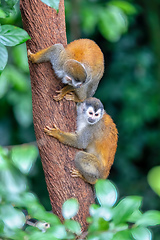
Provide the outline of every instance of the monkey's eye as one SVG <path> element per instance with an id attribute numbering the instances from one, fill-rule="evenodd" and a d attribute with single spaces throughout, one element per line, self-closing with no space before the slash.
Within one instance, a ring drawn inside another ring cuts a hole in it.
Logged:
<path id="1" fill-rule="evenodd" d="M 93 111 L 92 113 L 90 110 L 89 115 L 93 115 Z"/>
<path id="2" fill-rule="evenodd" d="M 96 113 L 95 115 L 96 117 L 99 116 L 99 113 Z"/>

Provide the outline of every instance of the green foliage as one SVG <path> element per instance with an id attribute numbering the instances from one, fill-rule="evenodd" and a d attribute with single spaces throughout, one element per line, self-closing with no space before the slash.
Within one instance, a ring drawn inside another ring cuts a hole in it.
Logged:
<path id="1" fill-rule="evenodd" d="M 12 148 L 11 153 L 11 155 L 13 162 L 19 169 L 22 173 L 27 174 L 30 170 L 34 162 L 35 161 L 38 154 L 37 149 L 33 146 L 31 145 L 28 149 L 28 145 L 25 145 L 21 147 L 21 148 L 17 146 Z"/>
<path id="2" fill-rule="evenodd" d="M 8 53 L 6 47 L 2 44 L 0 42 L 0 50 L 1 54 L 0 61 L 0 71 L 3 70 L 7 63 L 8 57 Z"/>
<path id="3" fill-rule="evenodd" d="M 122 34 L 126 32 L 128 28 L 128 22 L 126 16 L 123 12 L 122 10 L 115 6 L 111 5 L 110 4 L 107 8 L 102 11 L 99 17 L 99 24 L 98 22 L 99 29 L 101 33 L 104 37 L 110 41 L 114 42 L 119 40 Z"/>
<path id="4" fill-rule="evenodd" d="M 2 72 L 6 65 L 8 60 L 8 53 L 6 47 L 7 46 L 15 46 L 25 42 L 29 39 L 30 39 L 30 37 L 27 32 L 20 28 L 15 26 L 4 24 L 6 25 L 0 25 L 0 53 L 1 51 L 0 58 L 0 73 Z M 2 0 L 0 3 L 0 18 L 2 18 L 9 17 L 11 13 L 13 13 L 15 10 L 15 5 L 17 2 L 17 0 Z"/>
<path id="5" fill-rule="evenodd" d="M 37 238 L 42 239 L 76 239 L 79 235 L 80 239 L 82 233 L 80 224 L 76 221 L 72 219 L 78 212 L 79 204 L 77 200 L 73 198 L 67 200 L 62 207 L 62 213 L 65 220 L 63 224 L 62 224 L 57 216 L 46 211 L 40 203 L 35 195 L 29 191 L 28 181 L 26 175 L 28 175 L 37 157 L 37 148 L 31 145 L 27 145 L 23 146 L 16 146 L 10 151 L 5 148 L 0 148 L 0 221 L 0 237 L 9 238 L 17 240 L 21 239 L 33 239 Z M 160 225 L 160 211 L 148 211 L 143 214 L 140 208 L 142 200 L 139 196 L 132 196 L 126 197 L 117 202 L 118 193 L 114 185 L 108 180 L 100 180 L 95 184 L 96 195 L 100 205 L 96 204 L 92 204 L 90 207 L 90 216 L 87 220 L 89 223 L 87 239 L 94 240 L 94 239 L 101 240 L 106 239 L 110 240 L 125 239 L 141 240 L 146 239 L 150 240 L 152 235 L 148 228 L 151 226 Z M 34 224 L 29 218 L 34 218 L 36 220 Z M 29 217 L 26 216 L 24 209 L 28 211 Z M 27 168 L 22 167 L 24 163 L 25 167 L 28 162 Z M 138 210 L 142 214 L 137 214 Z"/>
<path id="6" fill-rule="evenodd" d="M 62 208 L 62 212 L 63 216 L 65 219 L 69 219 L 73 217 L 77 214 L 79 206 L 78 201 L 77 203 L 77 199 L 72 198 L 68 200 L 63 204 Z"/>
<path id="7" fill-rule="evenodd" d="M 105 205 L 113 206 L 117 199 L 117 193 L 115 187 L 110 182 L 106 182 L 102 180 L 99 180 L 95 187 L 96 191 L 97 198 L 99 202 L 102 206 Z M 107 195 L 111 194 L 110 195 L 110 196 Z M 106 200 L 105 198 L 106 196 Z"/>
<path id="8" fill-rule="evenodd" d="M 27 33 L 27 32 L 20 28 L 14 26 L 8 25 L 3 25 L 1 26 L 0 27 L 0 50 L 2 51 L 0 57 L 0 63 L 1 61 L 0 67 L 0 71 L 1 71 L 5 68 L 8 58 L 7 50 L 5 46 L 15 46 L 24 42 L 31 38 L 29 36 Z"/>
<path id="9" fill-rule="evenodd" d="M 1 0 L 0 3 L 0 18 L 3 18 L 8 17 L 12 14 L 16 12 L 15 6 L 18 0 Z"/>
<path id="10" fill-rule="evenodd" d="M 153 168 L 149 171 L 148 176 L 148 181 L 152 189 L 160 196 L 160 166 L 157 166 Z"/>
<path id="11" fill-rule="evenodd" d="M 59 0 L 41 0 L 42 2 L 55 9 L 58 10 L 59 6 Z"/>
<path id="12" fill-rule="evenodd" d="M 129 24 L 129 17 L 130 17 L 138 13 L 138 9 L 132 4 L 126 1 L 106 1 L 102 2 L 98 1 L 81 1 L 81 6 L 79 10 L 80 12 L 80 23 L 84 33 L 86 34 L 86 36 L 94 34 L 97 29 L 97 27 L 99 31 L 102 36 L 109 41 L 114 42 L 118 41 L 123 34 L 127 32 Z M 68 4 L 67 3 L 68 8 L 72 10 L 72 6 L 69 5 L 72 3 L 67 2 Z M 69 18 L 72 14 L 72 12 L 69 12 Z"/>

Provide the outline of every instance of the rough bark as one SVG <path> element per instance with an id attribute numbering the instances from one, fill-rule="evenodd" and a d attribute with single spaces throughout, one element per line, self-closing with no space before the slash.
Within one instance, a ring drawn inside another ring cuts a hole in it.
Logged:
<path id="1" fill-rule="evenodd" d="M 70 176 L 70 170 L 74 165 L 74 157 L 77 150 L 62 144 L 52 137 L 46 136 L 43 129 L 47 125 L 52 127 L 54 122 L 60 129 L 67 131 L 75 131 L 76 115 L 76 107 L 74 103 L 70 101 L 63 100 L 59 102 L 55 102 L 52 95 L 56 95 L 55 91 L 60 89 L 62 85 L 55 75 L 50 63 L 33 64 L 29 62 L 30 73 L 32 92 L 33 116 L 34 128 L 42 163 L 53 212 L 59 216 L 62 221 L 63 219 L 61 212 L 62 205 L 66 199 L 73 197 L 77 198 L 80 204 L 80 209 L 75 219 L 79 221 L 82 226 L 83 230 L 86 228 L 86 218 L 89 214 L 89 205 L 94 202 L 94 198 L 92 188 L 91 186 L 80 179 L 75 179 Z M 65 46 L 67 44 L 65 27 L 64 4 L 63 0 L 60 1 L 59 12 L 57 13 L 55 9 L 49 7 L 39 0 L 20 0 L 20 7 L 24 29 L 27 31 L 31 38 L 31 40 L 27 41 L 27 48 L 34 52 L 50 46 L 56 43 L 61 43 Z"/>

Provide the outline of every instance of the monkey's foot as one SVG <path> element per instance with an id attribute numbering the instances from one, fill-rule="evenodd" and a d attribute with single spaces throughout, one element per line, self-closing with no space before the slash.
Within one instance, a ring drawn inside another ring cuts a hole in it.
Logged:
<path id="1" fill-rule="evenodd" d="M 56 101 L 59 101 L 63 99 L 64 97 L 64 93 L 63 95 L 62 90 L 57 90 L 56 93 L 60 93 L 54 96 L 53 95 L 53 99 Z"/>
<path id="2" fill-rule="evenodd" d="M 70 170 L 71 176 L 71 177 L 76 178 L 80 177 L 81 179 L 85 180 L 83 176 L 81 175 L 79 171 L 73 168 Z"/>
<path id="3" fill-rule="evenodd" d="M 53 132 L 56 132 L 61 130 L 54 124 L 53 123 L 53 128 L 52 128 L 48 126 L 47 125 L 44 129 L 44 132 L 48 135 L 53 136 Z"/>

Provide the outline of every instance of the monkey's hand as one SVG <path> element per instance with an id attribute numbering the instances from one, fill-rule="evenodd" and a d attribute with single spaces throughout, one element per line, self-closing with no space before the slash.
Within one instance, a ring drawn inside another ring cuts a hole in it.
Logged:
<path id="1" fill-rule="evenodd" d="M 53 128 L 51 128 L 47 126 L 44 129 L 44 130 L 46 134 L 55 138 L 59 140 L 61 143 L 66 144 L 73 147 L 78 148 L 79 144 L 78 145 L 77 135 L 75 133 L 65 132 L 56 127 L 56 126 L 55 124 Z"/>
<path id="2" fill-rule="evenodd" d="M 77 102 L 83 102 L 83 100 L 80 100 L 74 92 L 69 92 L 71 93 L 68 93 L 63 97 L 67 100 Z"/>
<path id="3" fill-rule="evenodd" d="M 61 131 L 54 123 L 53 128 L 51 128 L 48 126 L 47 125 L 44 129 L 44 132 L 48 135 L 53 137 L 59 139 L 59 138 L 61 134 Z"/>

